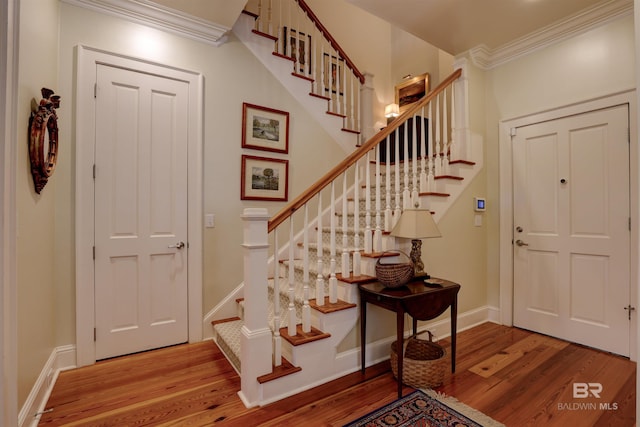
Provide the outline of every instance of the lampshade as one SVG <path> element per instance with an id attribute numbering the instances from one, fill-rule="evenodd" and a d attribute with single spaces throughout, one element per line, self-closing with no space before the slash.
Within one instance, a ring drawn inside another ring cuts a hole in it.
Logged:
<path id="1" fill-rule="evenodd" d="M 390 104 L 385 107 L 385 117 L 388 118 L 394 118 L 399 116 L 399 108 L 398 104 L 393 103 L 395 104 Z"/>
<path id="2" fill-rule="evenodd" d="M 434 220 L 430 211 L 426 209 L 405 209 L 401 215 L 399 220 L 395 227 L 391 231 L 390 235 L 401 238 L 416 239 L 430 238 L 442 236 Z"/>

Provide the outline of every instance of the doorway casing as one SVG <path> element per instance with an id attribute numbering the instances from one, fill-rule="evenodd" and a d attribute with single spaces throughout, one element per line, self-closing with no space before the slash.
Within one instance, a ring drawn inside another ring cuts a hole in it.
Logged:
<path id="1" fill-rule="evenodd" d="M 96 362 L 94 335 L 95 320 L 94 265 L 93 255 L 94 235 L 94 192 L 93 170 L 95 150 L 95 111 L 94 92 L 96 64 L 100 63 L 122 68 L 163 76 L 185 81 L 189 84 L 188 153 L 188 244 L 189 255 L 188 272 L 188 303 L 189 343 L 202 340 L 202 315 L 203 191 L 203 78 L 201 74 L 83 46 L 77 46 L 76 163 L 76 361 L 77 366 L 91 365 Z"/>
<path id="2" fill-rule="evenodd" d="M 513 285 L 514 281 L 513 268 L 513 221 L 514 207 L 513 203 L 512 134 L 511 130 L 515 128 L 624 104 L 629 105 L 630 160 L 630 198 L 632 231 L 631 238 L 630 256 L 632 261 L 630 274 L 631 281 L 630 286 L 631 292 L 630 301 L 638 301 L 638 263 L 633 261 L 638 259 L 638 245 L 640 241 L 638 182 L 639 153 L 637 143 L 638 138 L 636 96 L 635 89 L 614 94 L 533 114 L 499 121 L 500 187 L 500 224 L 499 255 L 500 309 L 501 323 L 508 326 L 513 326 Z M 638 355 L 638 327 L 637 314 L 632 315 L 630 330 L 630 359 L 636 362 Z"/>

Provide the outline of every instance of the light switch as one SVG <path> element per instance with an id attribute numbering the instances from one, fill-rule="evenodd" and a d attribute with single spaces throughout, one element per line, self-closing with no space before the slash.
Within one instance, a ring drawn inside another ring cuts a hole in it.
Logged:
<path id="1" fill-rule="evenodd" d="M 483 222 L 481 214 L 475 214 L 474 219 L 474 224 L 477 228 L 478 227 L 482 226 L 482 222 Z"/>
<path id="2" fill-rule="evenodd" d="M 208 228 L 214 228 L 214 214 L 206 214 L 205 217 L 205 227 Z"/>

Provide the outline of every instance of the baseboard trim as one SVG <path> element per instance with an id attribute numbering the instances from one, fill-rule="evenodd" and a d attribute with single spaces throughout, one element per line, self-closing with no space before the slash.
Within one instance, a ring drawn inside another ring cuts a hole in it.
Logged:
<path id="1" fill-rule="evenodd" d="M 18 422 L 18 426 L 23 427 L 37 427 L 42 413 L 45 409 L 46 404 L 60 372 L 66 370 L 71 369 L 76 367 L 76 345 L 68 345 L 55 348 L 50 355 L 27 398 L 19 413 Z"/>

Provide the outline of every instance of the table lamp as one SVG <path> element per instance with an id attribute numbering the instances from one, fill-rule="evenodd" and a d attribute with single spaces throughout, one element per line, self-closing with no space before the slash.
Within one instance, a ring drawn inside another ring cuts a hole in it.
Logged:
<path id="1" fill-rule="evenodd" d="M 403 211 L 398 222 L 390 233 L 391 236 L 403 238 L 411 239 L 412 243 L 412 247 L 410 257 L 414 265 L 414 276 L 421 277 L 429 278 L 429 276 L 424 270 L 424 265 L 421 258 L 421 253 L 422 239 L 427 238 L 441 237 L 441 234 L 429 210 L 416 208 L 412 209 L 407 208 Z"/>

